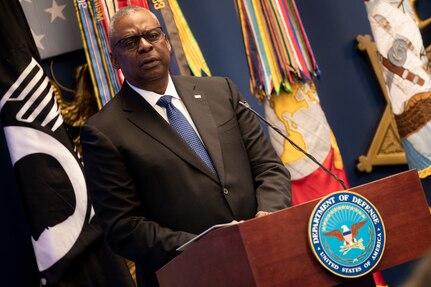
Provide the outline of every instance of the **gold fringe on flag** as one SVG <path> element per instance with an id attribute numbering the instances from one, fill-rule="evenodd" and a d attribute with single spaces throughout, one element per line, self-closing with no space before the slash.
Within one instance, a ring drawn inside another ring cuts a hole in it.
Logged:
<path id="1" fill-rule="evenodd" d="M 176 0 L 168 0 L 169 5 L 170 5 L 179 34 L 183 47 L 186 58 L 193 75 L 198 76 L 202 76 L 202 72 L 203 72 L 210 77 L 211 73 L 207 65 L 199 46 L 194 37 Z"/>

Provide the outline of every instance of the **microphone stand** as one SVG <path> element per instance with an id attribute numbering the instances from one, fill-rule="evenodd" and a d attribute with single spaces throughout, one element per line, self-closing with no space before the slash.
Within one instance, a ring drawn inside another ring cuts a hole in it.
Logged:
<path id="1" fill-rule="evenodd" d="M 299 146 L 285 135 L 281 130 L 272 124 L 263 117 L 249 106 L 250 105 L 246 102 L 239 101 L 239 105 L 240 104 L 253 113 L 268 126 L 278 133 L 281 136 L 285 139 L 296 149 L 305 155 L 317 165 L 323 169 L 323 170 L 340 183 L 344 190 L 347 190 L 343 180 L 342 180 L 324 166 L 315 159 L 312 155 L 308 153 Z"/>

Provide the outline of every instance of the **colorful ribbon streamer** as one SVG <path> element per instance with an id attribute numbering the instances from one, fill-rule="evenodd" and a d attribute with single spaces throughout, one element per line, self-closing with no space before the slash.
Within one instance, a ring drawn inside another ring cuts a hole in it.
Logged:
<path id="1" fill-rule="evenodd" d="M 282 89 L 286 91 L 291 91 L 291 86 L 294 81 L 308 81 L 320 74 L 297 10 L 296 3 L 292 0 L 237 0 L 236 2 L 242 29 L 245 46 L 251 78 L 252 92 L 259 98 L 271 96 L 272 92 L 279 95 Z"/>

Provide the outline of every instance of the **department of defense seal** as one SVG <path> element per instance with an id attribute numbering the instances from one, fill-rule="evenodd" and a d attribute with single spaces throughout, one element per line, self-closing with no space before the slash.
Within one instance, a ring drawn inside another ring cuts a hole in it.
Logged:
<path id="1" fill-rule="evenodd" d="M 348 191 L 344 191 L 331 194 L 321 199 L 316 206 L 310 216 L 308 230 L 310 244 L 315 255 L 321 264 L 327 269 L 338 276 L 350 278 L 359 277 L 369 273 L 378 263 L 382 257 L 385 245 L 386 236 L 383 221 L 377 209 L 364 197 L 356 193 Z"/>

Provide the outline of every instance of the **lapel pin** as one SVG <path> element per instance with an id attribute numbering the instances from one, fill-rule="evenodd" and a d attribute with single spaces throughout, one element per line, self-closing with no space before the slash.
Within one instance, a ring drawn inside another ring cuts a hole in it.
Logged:
<path id="1" fill-rule="evenodd" d="M 196 99 L 200 99 L 201 97 L 201 95 L 194 95 L 195 100 Z"/>

